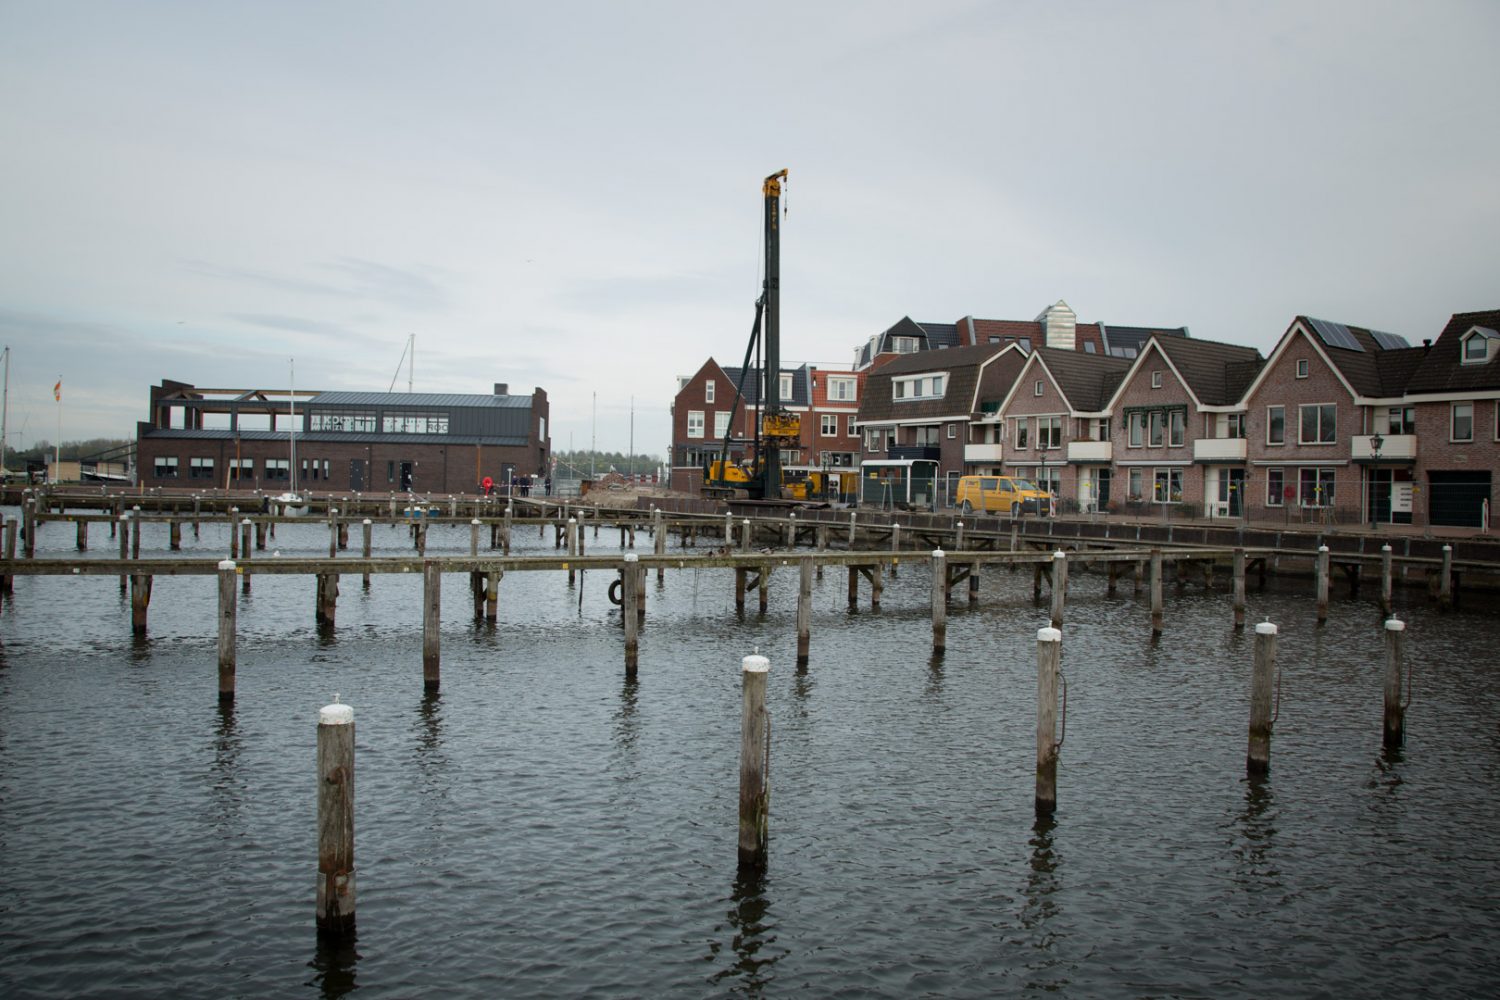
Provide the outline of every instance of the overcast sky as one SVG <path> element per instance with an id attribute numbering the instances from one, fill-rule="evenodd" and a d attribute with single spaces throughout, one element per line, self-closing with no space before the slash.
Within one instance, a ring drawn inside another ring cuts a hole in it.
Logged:
<path id="1" fill-rule="evenodd" d="M 76 2 L 0 0 L 0 339 L 11 347 L 9 444 L 57 437 L 52 383 L 63 379 L 62 439 L 133 435 L 151 384 L 165 377 L 213 387 L 285 387 L 292 357 L 299 388 L 388 390 L 410 333 L 416 335 L 415 390 L 471 393 L 544 387 L 551 397 L 553 447 L 626 449 L 633 403 L 635 449 L 665 455 L 676 376 L 742 358 L 758 293 L 762 177 L 790 169 L 782 251 L 783 361 L 850 364 L 855 346 L 898 320 L 1029 319 L 1062 298 L 1088 323 L 1189 325 L 1193 336 L 1270 348 L 1298 312 L 1423 338 L 1435 336 L 1452 312 L 1500 307 L 1500 3 L 1474 2 L 876 2 L 767 5 L 703 3 Z"/>

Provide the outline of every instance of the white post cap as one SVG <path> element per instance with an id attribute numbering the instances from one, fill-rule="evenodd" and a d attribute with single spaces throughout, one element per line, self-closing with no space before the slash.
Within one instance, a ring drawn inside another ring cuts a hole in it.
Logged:
<path id="1" fill-rule="evenodd" d="M 1063 559 L 1064 561 L 1067 557 L 1066 552 L 1060 549 L 1054 551 L 1053 556 L 1054 560 Z"/>
<path id="2" fill-rule="evenodd" d="M 945 557 L 946 553 L 940 548 L 939 548 L 932 551 L 931 556 L 937 558 Z"/>
<path id="3" fill-rule="evenodd" d="M 1406 626 L 1404 622 L 1398 619 L 1391 618 L 1385 621 L 1384 626 L 1387 631 L 1399 632 L 1405 630 Z"/>
<path id="4" fill-rule="evenodd" d="M 1262 622 L 1255 625 L 1255 631 L 1257 635 L 1263 635 L 1274 636 L 1278 634 L 1278 628 L 1274 623 L 1266 622 Z"/>
<path id="5" fill-rule="evenodd" d="M 635 553 L 627 553 L 624 557 L 624 561 L 627 563 L 634 563 L 638 562 L 639 556 Z"/>
<path id="6" fill-rule="evenodd" d="M 1329 547 L 1326 545 L 1319 545 L 1318 552 L 1322 553 L 1326 553 L 1330 551 Z"/>
<path id="7" fill-rule="evenodd" d="M 236 569 L 236 563 L 231 560 L 224 560 L 217 563 L 217 568 L 222 571 L 232 571 Z"/>
<path id="8" fill-rule="evenodd" d="M 371 519 L 366 518 L 361 522 L 365 525 L 370 525 L 373 523 Z"/>
<path id="9" fill-rule="evenodd" d="M 1062 637 L 1062 632 L 1058 629 L 1050 627 L 1044 627 L 1037 630 L 1037 642 L 1060 642 Z"/>
<path id="10" fill-rule="evenodd" d="M 1392 551 L 1392 546 L 1388 543 L 1382 545 L 1381 550 L 1383 552 L 1388 552 Z"/>
<path id="11" fill-rule="evenodd" d="M 479 525 L 482 523 L 479 518 L 475 518 L 471 520 L 471 525 Z"/>
<path id="12" fill-rule="evenodd" d="M 765 656 L 757 655 L 749 655 L 742 658 L 742 673 L 766 673 L 769 669 L 769 661 Z"/>
<path id="13" fill-rule="evenodd" d="M 336 701 L 321 708 L 319 714 L 319 725 L 351 725 L 354 721 L 353 707 Z"/>

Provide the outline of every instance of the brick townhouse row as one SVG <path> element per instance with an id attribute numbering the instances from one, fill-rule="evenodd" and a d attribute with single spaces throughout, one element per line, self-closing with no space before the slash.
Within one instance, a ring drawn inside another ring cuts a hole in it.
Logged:
<path id="1" fill-rule="evenodd" d="M 850 372 L 817 369 L 819 379 L 854 378 L 854 423 L 844 398 L 834 428 L 841 464 L 857 464 L 872 475 L 880 463 L 919 463 L 939 479 L 938 498 L 960 474 L 1005 474 L 1031 478 L 1058 496 L 1064 510 L 1188 513 L 1212 517 L 1477 526 L 1487 514 L 1500 465 L 1500 310 L 1454 314 L 1438 336 L 1412 348 L 1401 336 L 1298 315 L 1266 358 L 1253 348 L 1192 338 L 1185 328 L 1120 327 L 1081 323 L 1061 301 L 1030 322 L 965 319 L 953 324 L 900 322 L 861 346 Z M 811 392 L 812 368 L 789 371 L 794 404 L 819 419 L 829 403 Z M 814 461 L 821 440 L 804 419 L 804 450 L 786 461 Z M 692 454 L 677 434 L 685 398 L 680 392 L 674 418 L 674 465 Z M 729 373 L 710 362 L 684 389 L 700 391 L 707 371 Z M 753 423 L 736 425 L 741 442 Z"/>

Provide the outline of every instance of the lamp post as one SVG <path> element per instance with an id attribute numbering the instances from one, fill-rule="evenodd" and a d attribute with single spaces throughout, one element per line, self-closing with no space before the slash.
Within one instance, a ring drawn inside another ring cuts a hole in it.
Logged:
<path id="1" fill-rule="evenodd" d="M 1371 482 L 1371 512 L 1372 530 L 1378 531 L 1378 502 L 1376 498 L 1380 453 L 1385 440 L 1377 431 L 1370 439 L 1372 451 Z M 1390 503 L 1392 498 L 1388 498 L 1388 508 Z"/>

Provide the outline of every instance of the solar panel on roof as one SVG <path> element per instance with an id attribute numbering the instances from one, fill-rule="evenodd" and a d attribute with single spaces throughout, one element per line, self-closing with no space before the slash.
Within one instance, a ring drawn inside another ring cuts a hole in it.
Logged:
<path id="1" fill-rule="evenodd" d="M 1309 317 L 1309 321 L 1320 338 L 1328 346 L 1363 352 L 1363 348 L 1358 341 L 1344 324 L 1327 321 Z"/>
<path id="2" fill-rule="evenodd" d="M 1380 331 L 1371 331 L 1371 335 L 1379 347 L 1385 350 L 1396 350 L 1409 348 L 1409 344 L 1404 337 L 1397 335 Z"/>

